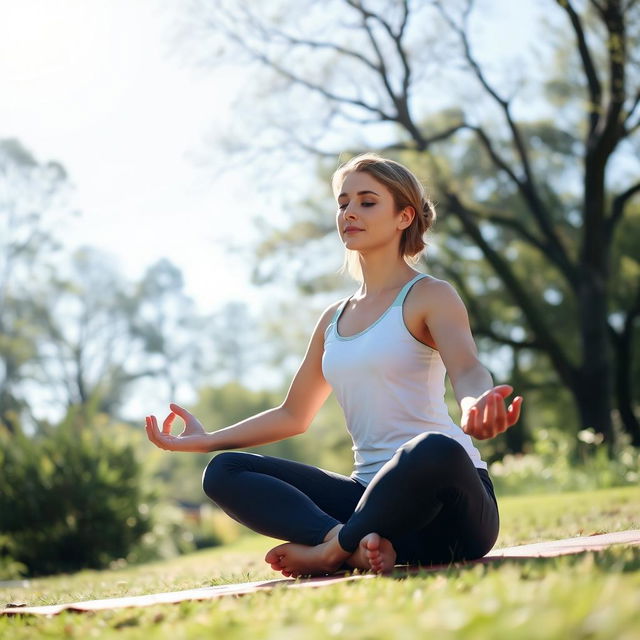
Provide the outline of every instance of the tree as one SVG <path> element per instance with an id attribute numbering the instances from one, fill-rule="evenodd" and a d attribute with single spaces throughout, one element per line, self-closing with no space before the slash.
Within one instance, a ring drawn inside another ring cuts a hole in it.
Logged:
<path id="1" fill-rule="evenodd" d="M 475 328 L 523 359 L 538 360 L 542 355 L 573 398 L 581 426 L 596 428 L 610 443 L 613 438 L 613 407 L 634 444 L 640 447 L 640 426 L 637 415 L 638 387 L 632 379 L 640 312 L 640 279 L 637 256 L 624 249 L 621 234 L 625 222 L 636 221 L 631 200 L 640 192 L 638 173 L 640 110 L 639 42 L 640 4 L 635 0 L 559 0 L 547 3 L 545 48 L 517 61 L 522 72 L 498 73 L 476 46 L 478 22 L 482 16 L 473 0 L 418 2 L 403 0 L 334 0 L 330 2 L 229 3 L 200 1 L 192 13 L 203 28 L 224 35 L 229 50 L 259 65 L 271 81 L 270 92 L 259 97 L 268 125 L 258 117 L 265 133 L 253 141 L 273 154 L 286 138 L 296 149 L 333 158 L 348 144 L 353 149 L 375 147 L 429 173 L 441 211 L 448 219 L 447 252 L 456 250 L 448 271 L 459 271 L 456 262 L 471 247 L 481 250 L 483 262 L 492 268 L 491 285 L 458 279 L 482 308 L 485 294 L 492 291 L 512 309 L 510 323 L 494 322 L 495 317 L 472 310 Z M 574 334 L 566 342 L 553 320 L 573 315 Z M 623 275 L 612 270 L 623 254 L 628 267 Z M 544 265 L 544 279 L 524 267 Z M 495 4 L 485 2 L 480 9 L 490 11 Z M 453 105 L 441 96 L 454 95 Z M 613 293 L 626 288 L 626 297 Z"/>
<path id="2" fill-rule="evenodd" d="M 20 414 L 28 409 L 21 388 L 27 364 L 36 356 L 39 332 L 37 303 L 43 282 L 49 275 L 53 258 L 59 246 L 55 227 L 69 214 L 65 204 L 67 182 L 65 170 L 56 162 L 40 163 L 16 139 L 0 140 L 0 424 L 12 431 L 18 428 Z"/>
<path id="3" fill-rule="evenodd" d="M 131 306 L 133 334 L 141 340 L 144 347 L 145 357 L 149 362 L 154 375 L 166 383 L 168 397 L 175 398 L 178 390 L 185 383 L 193 387 L 208 370 L 202 355 L 210 341 L 206 327 L 210 319 L 198 313 L 192 300 L 184 290 L 184 281 L 181 271 L 167 259 L 161 259 L 147 269 L 142 279 L 135 288 L 135 292 L 130 301 Z"/>
<path id="4" fill-rule="evenodd" d="M 99 412 L 119 416 L 128 394 L 136 383 L 148 378 L 167 386 L 163 397 L 174 397 L 179 387 L 187 385 L 194 390 L 211 368 L 206 360 L 217 337 L 209 326 L 213 320 L 199 313 L 185 291 L 181 271 L 165 258 L 150 266 L 137 283 L 125 278 L 111 257 L 92 246 L 71 251 L 58 240 L 69 212 L 66 205 L 67 177 L 63 168 L 55 162 L 40 163 L 16 140 L 0 140 L 0 423 L 13 432 L 26 423 L 30 428 L 81 409 L 85 417 Z M 227 313 L 228 335 L 236 336 L 231 326 L 233 314 Z M 219 339 L 228 347 L 227 334 Z"/>
<path id="5" fill-rule="evenodd" d="M 166 388 L 165 397 L 174 397 L 181 384 L 195 386 L 203 375 L 202 352 L 209 340 L 203 330 L 205 318 L 196 312 L 192 300 L 184 293 L 182 274 L 178 268 L 165 258 L 149 267 L 137 283 L 124 278 L 111 258 L 93 247 L 84 247 L 70 255 L 68 263 L 49 282 L 38 303 L 41 340 L 38 344 L 38 354 L 27 367 L 37 385 L 48 393 L 50 406 L 65 413 L 79 408 L 118 417 L 133 386 L 144 379 L 152 379 L 156 388 L 160 382 Z"/>
<path id="6" fill-rule="evenodd" d="M 37 356 L 32 359 L 27 367 L 36 387 L 48 396 L 49 407 L 62 415 L 78 407 L 116 416 L 126 390 L 136 379 L 158 373 L 146 365 L 143 345 L 133 330 L 137 309 L 130 283 L 125 280 L 110 257 L 92 247 L 84 247 L 73 252 L 60 266 L 56 275 L 47 282 L 38 301 L 38 322 L 41 327 Z"/>

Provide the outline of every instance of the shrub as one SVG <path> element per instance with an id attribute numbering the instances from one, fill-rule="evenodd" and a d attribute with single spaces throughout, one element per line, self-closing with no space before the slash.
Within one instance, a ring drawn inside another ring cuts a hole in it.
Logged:
<path id="1" fill-rule="evenodd" d="M 558 430 L 542 429 L 534 431 L 531 452 L 524 454 L 508 454 L 490 465 L 490 472 L 497 491 L 502 494 L 524 494 L 548 492 L 590 490 L 635 484 L 640 480 L 640 451 L 632 446 L 623 434 L 618 434 L 613 450 L 609 452 L 598 434 L 589 428 L 578 432 L 577 437 Z"/>
<path id="2" fill-rule="evenodd" d="M 45 433 L 30 437 L 20 434 L 0 433 L 0 537 L 7 541 L 0 553 L 5 556 L 4 564 L 15 568 L 21 562 L 31 575 L 73 571 L 84 567 L 98 568 L 105 567 L 114 559 L 126 557 L 133 546 L 150 528 L 148 510 L 139 508 L 143 500 L 140 484 L 140 468 L 129 443 L 119 442 L 109 425 L 98 432 L 71 419 Z"/>

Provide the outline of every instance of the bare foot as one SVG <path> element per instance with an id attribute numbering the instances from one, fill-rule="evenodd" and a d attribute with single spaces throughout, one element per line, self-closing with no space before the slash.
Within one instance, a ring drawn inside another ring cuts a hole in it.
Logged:
<path id="1" fill-rule="evenodd" d="M 276 546 L 267 553 L 265 560 L 274 570 L 279 571 L 286 577 L 298 577 L 302 575 L 324 575 L 334 573 L 350 555 L 340 547 L 336 535 L 328 540 L 316 546 L 310 546 L 293 543 L 287 543 Z"/>
<path id="2" fill-rule="evenodd" d="M 349 558 L 348 563 L 354 567 L 370 569 L 376 573 L 386 573 L 392 571 L 396 560 L 396 553 L 391 542 L 387 539 L 382 537 L 376 533 L 371 533 L 363 537 L 356 552 Z"/>

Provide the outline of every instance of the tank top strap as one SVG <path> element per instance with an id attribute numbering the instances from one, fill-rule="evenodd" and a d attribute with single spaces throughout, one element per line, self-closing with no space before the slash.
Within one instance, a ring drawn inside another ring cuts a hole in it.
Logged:
<path id="1" fill-rule="evenodd" d="M 396 297 L 393 303 L 392 302 L 392 307 L 401 306 L 403 305 L 404 301 L 410 290 L 416 282 L 427 277 L 427 274 L 418 274 L 412 279 L 406 283 Z"/>
<path id="2" fill-rule="evenodd" d="M 329 324 L 327 328 L 328 328 L 335 324 L 349 301 L 351 297 L 349 296 L 342 301 L 337 308 L 333 315 Z"/>

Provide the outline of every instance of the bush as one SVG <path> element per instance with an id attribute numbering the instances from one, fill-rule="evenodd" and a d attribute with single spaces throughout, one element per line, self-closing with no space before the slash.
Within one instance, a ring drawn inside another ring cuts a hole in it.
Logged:
<path id="1" fill-rule="evenodd" d="M 640 479 L 640 451 L 632 446 L 626 436 L 619 433 L 613 450 L 609 452 L 600 435 L 590 429 L 581 430 L 576 437 L 559 430 L 542 429 L 534 431 L 531 452 L 524 454 L 508 454 L 490 465 L 490 473 L 497 492 L 501 494 L 525 494 L 549 492 L 590 490 L 637 484 Z"/>
<path id="2" fill-rule="evenodd" d="M 6 542 L 0 548 L 0 566 L 11 567 L 13 572 L 22 564 L 31 575 L 74 571 L 85 567 L 100 568 L 107 566 L 112 560 L 125 557 L 137 542 L 150 528 L 148 509 L 140 508 L 143 498 L 140 486 L 140 468 L 129 443 L 120 443 L 109 425 L 98 432 L 71 419 L 46 433 L 31 437 L 0 432 L 0 538 Z"/>

